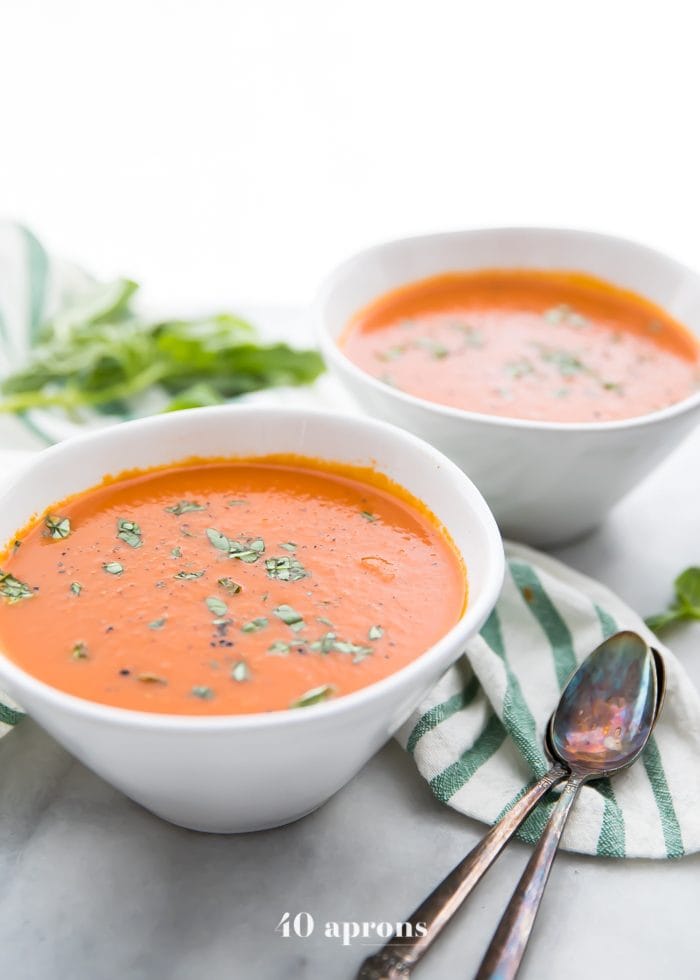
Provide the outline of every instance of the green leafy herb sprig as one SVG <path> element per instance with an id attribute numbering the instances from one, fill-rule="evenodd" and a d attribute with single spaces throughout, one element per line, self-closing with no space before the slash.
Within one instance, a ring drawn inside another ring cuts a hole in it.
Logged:
<path id="1" fill-rule="evenodd" d="M 0 412 L 23 412 L 31 409 L 56 407 L 72 412 L 89 406 L 106 413 L 124 412 L 130 399 L 155 387 L 165 394 L 165 411 L 218 404 L 230 398 L 267 387 L 310 383 L 323 371 L 323 361 L 314 350 L 296 350 L 283 343 L 261 344 L 254 326 L 228 313 L 190 320 L 150 320 L 135 313 L 130 303 L 139 286 L 130 280 L 122 279 L 98 286 L 46 323 L 26 365 L 5 378 L 0 388 Z"/>
<path id="2" fill-rule="evenodd" d="M 700 620 L 700 567 L 691 566 L 678 575 L 674 582 L 675 598 L 665 611 L 647 618 L 646 623 L 653 631 L 657 632 L 675 623 L 691 620 Z"/>

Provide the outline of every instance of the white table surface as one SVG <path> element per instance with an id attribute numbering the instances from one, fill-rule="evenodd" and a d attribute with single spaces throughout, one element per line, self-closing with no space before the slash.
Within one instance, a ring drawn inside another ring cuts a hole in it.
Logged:
<path id="1" fill-rule="evenodd" d="M 14 980 L 253 980 L 349 980 L 373 946 L 354 942 L 348 947 L 323 935 L 326 921 L 401 921 L 482 835 L 484 827 L 435 802 L 412 762 L 394 742 L 387 745 L 352 782 L 316 813 L 286 828 L 234 837 L 208 836 L 171 827 L 134 804 L 78 763 L 28 719 L 0 743 L 0 943 L 4 974 Z M 562 854 L 558 857 L 522 973 L 523 980 L 583 980 L 598 975 L 624 980 L 695 980 L 700 974 L 699 904 L 700 855 L 673 862 L 605 860 Z M 617 508 L 605 525 L 586 539 L 556 552 L 561 559 L 608 584 L 645 615 L 664 606 L 673 578 L 684 566 L 700 562 L 700 429 L 664 465 Z M 531 849 L 516 842 L 508 849 L 414 975 L 419 980 L 472 976 Z M 667 640 L 700 686 L 700 623 L 678 628 Z M 310 939 L 284 938 L 274 929 L 284 913 L 311 912 L 317 925 Z M 11 422 L 0 423 L 0 447 L 20 447 L 29 443 Z"/>

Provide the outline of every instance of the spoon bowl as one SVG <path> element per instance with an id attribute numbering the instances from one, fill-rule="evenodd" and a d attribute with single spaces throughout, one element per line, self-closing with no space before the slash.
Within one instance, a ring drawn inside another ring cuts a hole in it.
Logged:
<path id="1" fill-rule="evenodd" d="M 588 779 L 612 774 L 631 764 L 644 748 L 653 727 L 657 711 L 657 693 L 658 681 L 655 657 L 649 646 L 639 635 L 631 631 L 621 631 L 602 643 L 586 660 L 571 678 L 563 692 L 558 706 L 550 722 L 550 740 L 554 755 L 573 772 Z"/>

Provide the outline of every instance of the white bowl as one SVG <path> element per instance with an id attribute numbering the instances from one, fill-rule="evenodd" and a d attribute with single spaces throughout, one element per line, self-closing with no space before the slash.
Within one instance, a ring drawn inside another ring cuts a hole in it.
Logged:
<path id="1" fill-rule="evenodd" d="M 615 503 L 638 484 L 693 429 L 700 415 L 700 392 L 661 411 L 621 421 L 581 423 L 559 423 L 512 419 L 456 409 L 414 397 L 377 381 L 352 362 L 338 346 L 339 335 L 354 314 L 382 294 L 406 283 L 448 271 L 495 267 L 508 267 L 582 270 L 632 290 L 658 304 L 700 336 L 700 277 L 674 260 L 648 248 L 622 239 L 581 231 L 540 228 L 508 228 L 443 233 L 395 241 L 361 252 L 336 269 L 325 281 L 316 300 L 315 315 L 320 344 L 327 363 L 368 413 L 409 429 L 443 451 L 469 474 L 486 498 L 505 534 L 543 547 L 583 535 L 599 523 Z"/>
<path id="2" fill-rule="evenodd" d="M 283 452 L 376 467 L 426 503 L 450 532 L 468 568 L 469 603 L 460 621 L 438 642 L 412 663 L 381 681 L 336 700 L 307 708 L 238 716 L 193 717 L 140 712 L 102 705 L 62 692 L 32 677 L 0 652 L 0 682 L 40 725 L 90 768 L 138 802 L 167 820 L 190 828 L 214 832 L 239 832 L 278 826 L 314 810 L 342 787 L 393 734 L 485 621 L 498 596 L 505 562 L 496 523 L 479 493 L 461 471 L 437 451 L 406 432 L 383 423 L 305 411 L 221 407 L 147 418 L 69 440 L 41 452 L 0 493 L 0 541 L 6 541 L 36 513 L 64 497 L 97 484 L 106 473 L 170 463 L 187 457 L 254 456 Z"/>

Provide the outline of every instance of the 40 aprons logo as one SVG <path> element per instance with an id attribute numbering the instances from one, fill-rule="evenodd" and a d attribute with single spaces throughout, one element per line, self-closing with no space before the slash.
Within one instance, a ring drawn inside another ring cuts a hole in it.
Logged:
<path id="1" fill-rule="evenodd" d="M 321 930 L 324 937 L 331 940 L 340 941 L 342 945 L 349 946 L 353 940 L 363 941 L 386 940 L 393 936 L 409 938 L 425 936 L 427 929 L 426 923 L 371 921 L 340 921 L 328 920 L 317 926 L 313 916 L 308 912 L 300 912 L 293 916 L 289 912 L 285 912 L 275 928 L 285 939 L 291 937 L 306 939 L 313 935 L 316 931 Z"/>

